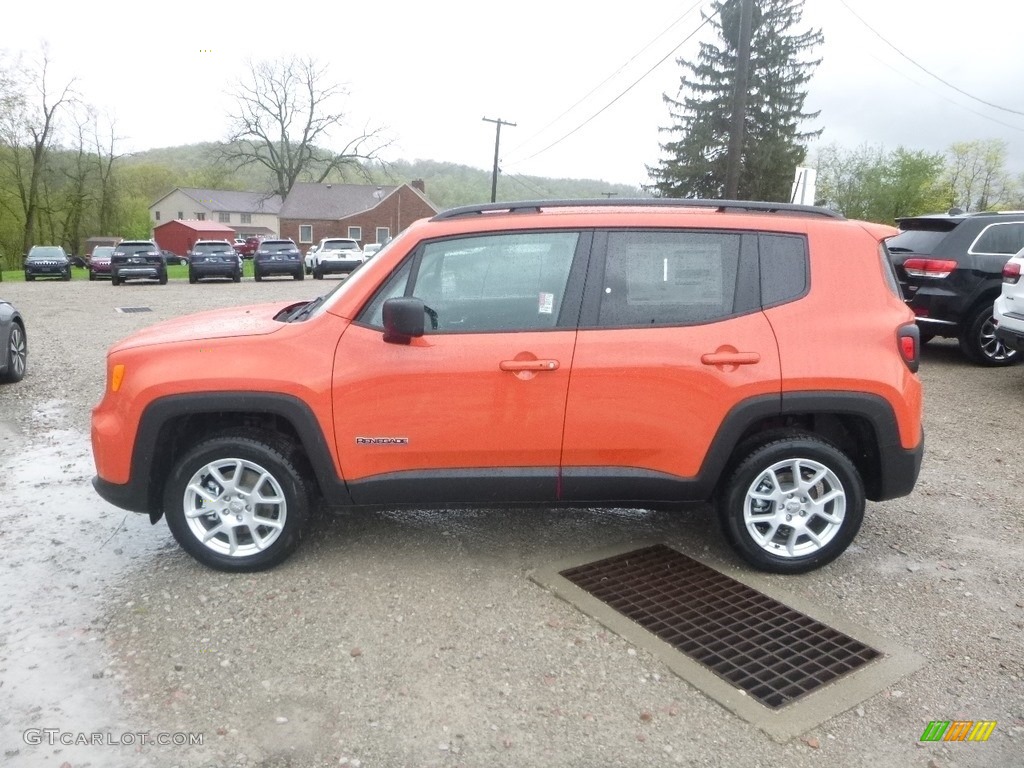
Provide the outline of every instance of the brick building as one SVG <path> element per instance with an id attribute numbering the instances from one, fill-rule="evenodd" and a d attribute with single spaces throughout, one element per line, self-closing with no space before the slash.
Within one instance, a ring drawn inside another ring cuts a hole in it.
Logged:
<path id="1" fill-rule="evenodd" d="M 384 243 L 417 219 L 433 216 L 439 210 L 426 199 L 423 181 L 418 180 L 397 186 L 384 186 L 349 184 L 296 183 L 284 202 L 279 213 L 279 233 L 282 238 L 290 238 L 301 246 L 307 246 L 320 241 L 323 237 L 342 237 L 356 240 L 363 246 L 372 243 Z"/>

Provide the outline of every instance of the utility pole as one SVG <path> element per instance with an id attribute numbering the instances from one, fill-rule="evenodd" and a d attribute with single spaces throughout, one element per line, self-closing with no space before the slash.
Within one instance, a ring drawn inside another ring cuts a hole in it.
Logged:
<path id="1" fill-rule="evenodd" d="M 750 45 L 752 30 L 753 0 L 740 0 L 741 4 L 738 44 L 737 49 L 737 69 L 733 105 L 733 111 L 728 153 L 725 194 L 725 199 L 735 199 L 738 194 L 739 181 L 744 134 L 745 117 L 750 65 Z"/>
<path id="2" fill-rule="evenodd" d="M 500 133 L 502 125 L 507 125 L 512 127 L 516 127 L 515 123 L 504 121 L 500 118 L 494 119 L 483 117 L 483 121 L 496 123 L 496 134 L 492 177 L 491 200 L 492 203 L 496 201 L 496 193 L 499 155 Z"/>

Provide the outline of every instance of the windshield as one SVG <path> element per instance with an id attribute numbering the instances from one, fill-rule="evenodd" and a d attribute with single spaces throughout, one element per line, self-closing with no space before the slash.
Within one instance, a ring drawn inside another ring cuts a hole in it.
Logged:
<path id="1" fill-rule="evenodd" d="M 66 256 L 62 248 L 54 246 L 36 246 L 31 249 L 28 256 L 29 259 L 52 259 L 56 258 L 60 259 Z"/>
<path id="2" fill-rule="evenodd" d="M 273 253 L 295 251 L 298 249 L 293 242 L 270 242 L 264 241 L 260 247 L 260 251 Z"/>
<path id="3" fill-rule="evenodd" d="M 111 246 L 95 247 L 91 257 L 93 259 L 108 259 L 115 249 Z"/>
<path id="4" fill-rule="evenodd" d="M 225 242 L 226 243 L 196 243 L 193 248 L 193 251 L 199 253 L 205 253 L 234 252 L 232 246 Z"/>
<path id="5" fill-rule="evenodd" d="M 157 247 L 152 243 L 124 243 L 119 245 L 114 253 L 121 254 L 133 254 L 153 252 L 158 252 Z"/>
<path id="6" fill-rule="evenodd" d="M 322 247 L 322 250 L 359 250 L 359 246 L 355 241 L 349 240 L 335 240 L 325 242 Z"/>

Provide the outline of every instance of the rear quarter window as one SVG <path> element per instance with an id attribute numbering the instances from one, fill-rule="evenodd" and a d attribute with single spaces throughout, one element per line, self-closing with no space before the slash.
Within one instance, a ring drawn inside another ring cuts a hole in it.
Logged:
<path id="1" fill-rule="evenodd" d="M 805 237 L 792 235 L 771 235 L 761 234 L 759 239 L 761 299 L 763 307 L 768 307 L 791 301 L 805 294 L 809 286 L 808 253 Z"/>
<path id="2" fill-rule="evenodd" d="M 968 251 L 973 254 L 990 254 L 1011 256 L 1024 247 L 1024 222 L 993 223 L 980 233 Z"/>

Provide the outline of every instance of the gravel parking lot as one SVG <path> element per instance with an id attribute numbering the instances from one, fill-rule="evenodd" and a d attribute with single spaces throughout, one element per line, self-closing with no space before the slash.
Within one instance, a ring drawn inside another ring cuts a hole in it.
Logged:
<path id="1" fill-rule="evenodd" d="M 93 491 L 88 412 L 103 392 L 105 348 L 120 337 L 161 319 L 208 308 L 314 297 L 334 281 L 109 286 L 106 282 L 1 283 L 0 296 L 18 306 L 28 323 L 29 374 L 21 384 L 0 386 L 0 591 L 0 747 L 8 766 L 381 766 L 862 766 L 993 767 L 1024 765 L 1024 527 L 1020 513 L 1023 443 L 1016 412 L 1024 398 L 1024 367 L 990 370 L 970 366 L 951 342 L 934 341 L 923 352 L 927 454 L 917 490 L 911 497 L 869 507 L 859 539 L 841 559 L 817 572 L 797 577 L 752 575 L 750 581 L 781 589 L 898 642 L 928 659 L 924 668 L 799 738 L 779 745 L 672 674 L 655 656 L 633 646 L 532 582 L 529 574 L 556 561 L 625 543 L 659 541 L 712 562 L 736 564 L 704 507 L 673 513 L 630 510 L 378 511 L 318 519 L 295 557 L 267 574 L 229 575 L 202 568 L 176 546 L 165 526 L 107 505 Z M 917 740 L 930 720 L 996 720 L 999 724 L 986 743 L 922 743 Z M 119 314 L 118 306 L 148 306 L 152 312 Z M 150 744 L 151 740 L 189 741 L 203 744 Z"/>

